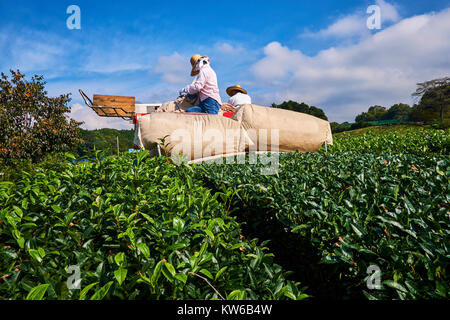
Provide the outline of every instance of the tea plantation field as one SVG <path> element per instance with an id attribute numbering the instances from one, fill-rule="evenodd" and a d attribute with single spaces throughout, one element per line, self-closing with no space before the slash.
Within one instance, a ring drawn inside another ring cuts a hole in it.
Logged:
<path id="1" fill-rule="evenodd" d="M 53 166 L 43 165 L 38 172 L 26 173 L 16 182 L 0 182 L 0 299 L 331 299 L 450 299 L 449 261 L 450 257 L 449 131 L 413 128 L 339 135 L 327 154 L 322 151 L 312 154 L 282 154 L 278 172 L 272 175 L 261 175 L 261 164 L 204 164 L 175 166 L 166 158 L 148 158 L 146 152 L 73 165 L 70 161 Z"/>

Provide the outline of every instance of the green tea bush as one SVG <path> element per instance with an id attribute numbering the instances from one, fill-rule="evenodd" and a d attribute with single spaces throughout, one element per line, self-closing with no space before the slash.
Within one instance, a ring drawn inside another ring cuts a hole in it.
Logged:
<path id="1" fill-rule="evenodd" d="M 196 170 L 208 186 L 217 190 L 232 188 L 236 193 L 231 206 L 238 211 L 237 215 L 248 224 L 247 233 L 272 240 L 269 245 L 276 256 L 282 258 L 283 265 L 296 272 L 292 279 L 300 280 L 310 288 L 312 295 L 325 298 L 411 299 L 448 299 L 450 295 L 450 281 L 448 273 L 450 260 L 449 172 L 449 156 L 425 156 L 383 153 L 376 155 L 357 152 L 346 152 L 331 154 L 285 154 L 280 156 L 280 167 L 276 175 L 260 175 L 260 165 L 224 165 L 206 164 Z M 370 290 L 367 285 L 368 269 L 372 264 L 381 270 L 381 288 Z"/>
<path id="2" fill-rule="evenodd" d="M 0 159 L 0 181 L 16 181 L 21 179 L 24 175 L 32 173 L 46 168 L 50 168 L 55 171 L 62 171 L 67 167 L 64 165 L 65 157 L 65 153 L 49 153 L 44 156 L 42 160 L 39 164 L 33 163 L 31 159 L 11 159 L 6 162 Z"/>
<path id="3" fill-rule="evenodd" d="M 27 173 L 17 182 L 0 182 L 0 299 L 264 299 L 302 299 L 307 297 L 297 283 L 285 279 L 286 272 L 273 261 L 273 255 L 267 251 L 266 243 L 244 237 L 240 225 L 225 209 L 217 198 L 227 202 L 232 193 L 228 190 L 213 195 L 200 182 L 193 179 L 190 167 L 170 165 L 165 158 L 147 159 L 148 152 L 73 165 L 66 161 L 64 170 L 53 170 L 47 167 L 33 173 Z M 74 269 L 80 268 L 81 290 L 67 288 L 67 282 Z"/>
<path id="4" fill-rule="evenodd" d="M 329 148 L 330 153 L 340 153 L 350 151 L 361 153 L 380 153 L 384 152 L 397 153 L 426 154 L 450 154 L 450 130 L 445 130 L 427 129 L 420 127 L 408 127 L 400 130 L 390 130 L 378 132 L 376 129 L 370 130 L 359 136 L 355 136 L 351 132 L 338 135 L 334 140 L 334 145 Z"/>

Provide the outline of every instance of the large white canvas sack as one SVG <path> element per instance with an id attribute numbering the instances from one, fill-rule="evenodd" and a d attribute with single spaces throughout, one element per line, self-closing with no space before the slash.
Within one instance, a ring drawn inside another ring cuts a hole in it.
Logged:
<path id="1" fill-rule="evenodd" d="M 329 145 L 333 144 L 331 129 L 329 122 L 311 115 L 293 111 L 249 104 L 238 107 L 232 119 L 238 121 L 248 134 L 251 141 L 255 143 L 251 150 L 263 150 L 285 152 L 317 152 L 325 141 Z"/>
<path id="2" fill-rule="evenodd" d="M 177 156 L 181 153 L 185 156 L 187 160 L 192 160 L 215 155 L 239 152 L 245 151 L 252 142 L 248 138 L 247 134 L 241 127 L 239 122 L 219 115 L 203 114 L 181 113 L 153 113 L 139 117 L 136 130 L 140 145 L 145 149 L 152 150 L 159 144 L 163 152 L 168 155 Z"/>
<path id="3" fill-rule="evenodd" d="M 187 109 L 192 107 L 194 106 L 196 101 L 194 100 L 189 99 L 185 97 L 178 97 L 176 100 L 163 103 L 156 111 L 157 112 L 176 112 L 174 111 L 182 112 L 186 112 Z"/>

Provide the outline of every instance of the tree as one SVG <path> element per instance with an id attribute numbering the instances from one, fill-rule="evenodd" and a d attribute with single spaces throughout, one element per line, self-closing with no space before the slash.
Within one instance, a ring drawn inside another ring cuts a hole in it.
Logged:
<path id="1" fill-rule="evenodd" d="M 355 122 L 368 121 L 369 121 L 370 117 L 370 115 L 366 112 L 362 112 L 362 113 L 357 115 L 355 118 Z"/>
<path id="2" fill-rule="evenodd" d="M 303 102 L 301 103 L 296 102 L 291 100 L 289 100 L 277 105 L 274 102 L 271 107 L 284 109 L 303 113 L 309 114 L 314 116 L 328 121 L 328 119 L 323 110 L 314 106 L 309 106 Z"/>
<path id="3" fill-rule="evenodd" d="M 109 150 L 109 154 L 117 154 L 117 136 L 119 139 L 119 146 L 120 152 L 129 151 L 127 150 L 134 147 L 134 129 L 126 130 L 127 129 L 119 130 L 108 128 L 101 128 L 103 129 L 89 130 L 85 130 L 81 129 L 81 136 L 85 142 L 81 143 L 77 146 L 77 152 L 79 156 L 90 157 L 94 155 L 94 148 L 97 150 Z"/>
<path id="4" fill-rule="evenodd" d="M 446 77 L 419 83 L 417 83 L 417 87 L 416 91 L 411 95 L 417 98 L 421 98 L 420 103 L 416 111 L 416 114 L 421 112 L 426 114 L 439 113 L 439 117 L 442 122 L 444 118 L 444 114 L 449 111 L 448 110 L 450 103 L 450 77 Z"/>
<path id="5" fill-rule="evenodd" d="M 25 81 L 24 76 L 18 71 L 11 70 L 11 81 L 5 74 L 1 72 L 0 85 L 0 156 L 8 162 L 12 159 L 30 159 L 34 162 L 39 161 L 46 153 L 70 150 L 80 142 L 79 133 L 79 127 L 82 123 L 68 118 L 66 114 L 70 112 L 70 107 L 66 105 L 70 102 L 69 93 L 58 97 L 47 97 L 47 93 L 44 89 L 45 83 L 42 76 L 34 75 L 30 81 Z"/>
<path id="6" fill-rule="evenodd" d="M 339 123 L 335 122 L 331 122 L 330 125 L 330 126 L 332 133 L 335 133 L 340 131 L 336 131 L 339 129 Z"/>
<path id="7" fill-rule="evenodd" d="M 366 121 L 364 122 L 382 120 L 386 114 L 387 112 L 386 108 L 382 106 L 377 105 L 369 107 L 368 112 L 364 112 L 360 114 L 355 117 L 355 122 L 359 122 Z"/>
<path id="8" fill-rule="evenodd" d="M 314 106 L 311 106 L 309 112 L 312 115 L 319 118 L 326 120 L 328 120 L 328 119 L 323 110 Z"/>
<path id="9" fill-rule="evenodd" d="M 349 130 L 352 130 L 368 127 L 372 125 L 368 122 L 364 121 L 360 121 L 358 122 L 352 123 L 350 126 Z"/>
<path id="10" fill-rule="evenodd" d="M 351 127 L 353 125 L 347 122 L 343 122 L 342 124 L 340 124 L 336 122 L 331 122 L 330 125 L 332 132 L 333 133 L 337 133 L 345 131 L 351 130 Z"/>
<path id="11" fill-rule="evenodd" d="M 390 107 L 385 115 L 384 119 L 387 120 L 395 119 L 400 120 L 408 120 L 412 109 L 411 108 L 408 104 L 398 103 Z"/>

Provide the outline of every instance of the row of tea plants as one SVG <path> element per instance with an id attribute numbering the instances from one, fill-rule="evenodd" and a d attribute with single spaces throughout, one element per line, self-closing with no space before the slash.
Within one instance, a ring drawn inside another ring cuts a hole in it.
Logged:
<path id="1" fill-rule="evenodd" d="M 446 155 L 450 154 L 450 129 L 440 130 L 418 126 L 399 126 L 392 128 L 375 127 L 365 129 L 361 135 L 358 131 L 343 132 L 334 137 L 335 145 L 329 148 L 331 153 L 340 153 L 350 151 L 361 153 L 373 153 L 378 154 L 384 152 L 394 153 L 425 154 L 437 154 Z"/>
<path id="2" fill-rule="evenodd" d="M 147 151 L 134 155 L 107 158 L 102 161 L 86 162 L 75 165 L 68 161 L 57 168 L 42 167 L 32 174 L 24 172 L 22 178 L 15 182 L 0 182 L 0 299 L 303 299 L 308 297 L 298 282 L 286 280 L 286 271 L 273 262 L 273 254 L 267 251 L 266 243 L 244 237 L 240 223 L 228 213 L 220 201 L 227 202 L 233 193 L 227 190 L 213 194 L 192 177 L 192 168 L 185 166 L 176 167 L 163 158 L 148 158 Z"/>
<path id="3" fill-rule="evenodd" d="M 422 156 L 403 153 L 364 154 L 359 151 L 306 154 L 282 154 L 277 172 L 272 175 L 261 175 L 261 165 L 228 165 L 208 164 L 197 167 L 197 172 L 209 187 L 218 191 L 231 188 L 236 194 L 230 205 L 236 210 L 239 220 L 247 222 L 247 234 L 271 240 L 269 246 L 282 265 L 296 272 L 291 279 L 299 280 L 310 288 L 313 296 L 330 298 L 409 299 L 448 299 L 450 295 L 450 279 L 448 273 L 450 258 L 450 228 L 449 157 L 436 155 Z M 337 148 L 346 148 L 350 140 L 342 145 L 337 144 Z M 357 140 L 355 144 L 358 149 L 361 141 Z M 378 276 L 381 283 L 375 282 Z"/>

